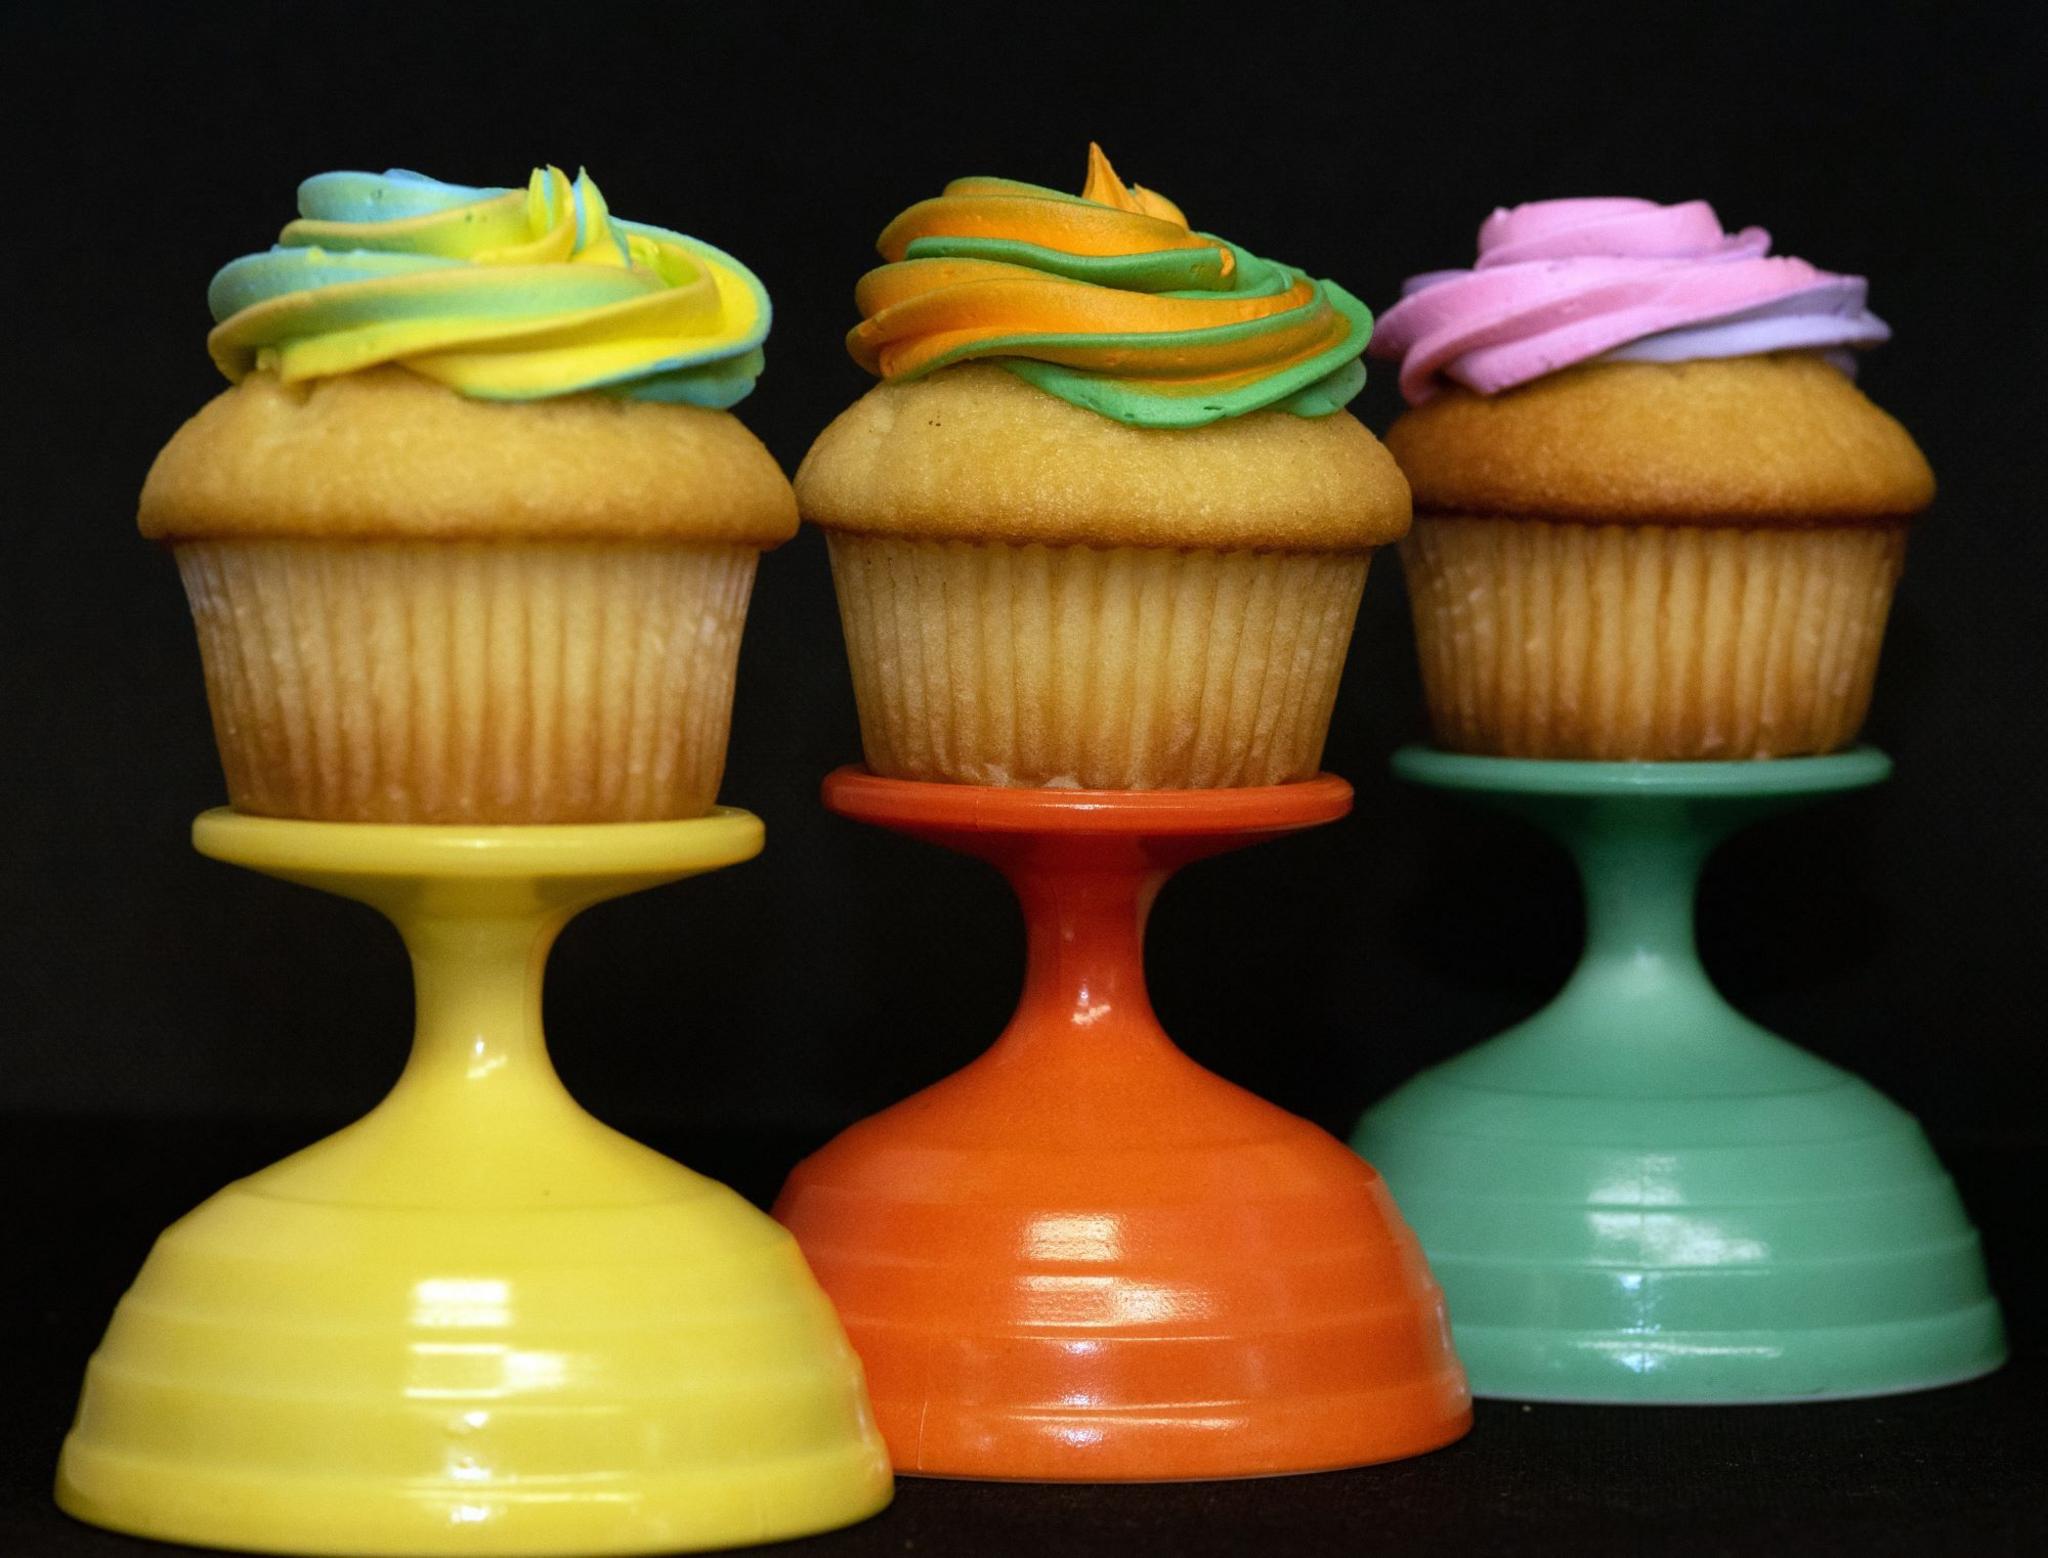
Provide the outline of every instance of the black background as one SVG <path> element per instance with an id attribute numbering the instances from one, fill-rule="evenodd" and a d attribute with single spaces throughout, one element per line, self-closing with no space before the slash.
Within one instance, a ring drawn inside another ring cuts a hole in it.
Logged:
<path id="1" fill-rule="evenodd" d="M 2026 8 L 1918 4 L 1232 7 L 583 5 L 567 6 L 20 7 L 4 23 L 13 150 L 6 519 L 0 525 L 0 1013 L 10 1186 L 32 1204 L 32 1284 L 14 1280 L 37 1356 L 11 1419 L 21 1552 L 89 1550 L 39 1502 L 82 1357 L 152 1231 L 220 1181 L 368 1108 L 399 1067 L 411 997 L 396 937 L 366 910 L 198 859 L 185 843 L 190 816 L 222 798 L 192 633 L 171 562 L 133 533 L 134 497 L 153 452 L 220 384 L 203 350 L 205 282 L 222 261 L 268 244 L 309 172 L 402 165 L 461 183 L 518 184 L 537 161 L 587 166 L 619 213 L 704 236 L 754 267 L 776 302 L 766 377 L 739 412 L 786 465 L 867 382 L 839 346 L 875 231 L 956 174 L 986 171 L 1078 190 L 1088 138 L 1207 227 L 1387 304 L 1408 272 L 1469 262 L 1477 223 L 1494 204 L 1588 192 L 1714 200 L 1726 224 L 1768 226 L 1781 250 L 1872 279 L 1872 305 L 1896 330 L 1861 380 L 1929 452 L 1942 493 L 1910 550 L 1867 737 L 1898 759 L 1891 784 L 1755 828 L 1716 857 L 1702 892 L 1704 953 L 1729 996 L 1759 1020 L 1864 1075 L 1922 1116 L 1984 1223 L 2024 1369 L 2036 1357 L 2041 987 L 2048 932 L 2040 591 L 2048 574 L 2040 400 L 2044 231 L 2038 35 Z M 770 848 L 758 863 L 594 910 L 567 930 L 552 963 L 546 1013 L 562 1073 L 593 1111 L 762 1197 L 799 1152 L 978 1053 L 1006 1018 L 1021 970 L 1016 911 L 986 868 L 823 814 L 816 780 L 859 748 L 822 542 L 810 532 L 764 560 L 746 639 L 724 797 L 766 818 Z M 1161 899 L 1150 940 L 1155 1001 L 1171 1032 L 1203 1063 L 1338 1131 L 1404 1076 L 1524 1016 L 1559 983 L 1576 949 L 1576 894 L 1564 861 L 1528 831 L 1390 781 L 1386 754 L 1422 731 L 1399 569 L 1385 558 L 1370 581 L 1325 760 L 1359 790 L 1352 820 L 1195 868 Z M 1650 1422 L 1680 1445 L 1864 1446 L 1993 1422 L 2001 1451 L 1920 1458 L 1982 1548 L 2018 1537 L 2015 1386 L 1976 1386 L 1986 1404 L 1737 1414 L 1538 1413 L 1561 1469 L 1588 1475 L 1585 1539 L 1739 1544 L 1800 1508 L 1859 1546 L 1932 1531 L 1855 1500 L 1851 1461 L 1743 1480 L 1748 1500 L 1717 1506 L 1679 1465 L 1622 1475 L 1600 1456 Z M 1529 1512 L 1560 1487 L 1505 1451 L 1519 1408 L 1491 1408 L 1459 1472 L 1370 1473 L 1275 1486 L 1338 1489 L 1320 1526 L 1311 1494 L 1128 1494 L 1129 1504 L 913 1490 L 872 1541 L 974 1552 L 946 1521 L 993 1521 L 1055 1547 L 1157 1519 L 1153 1551 L 1204 1550 L 1217 1529 L 1259 1528 L 1288 1551 L 1362 1539 L 1359 1511 L 1413 1505 L 1428 1533 L 1432 1487 L 1462 1487 L 1468 1550 L 1551 1529 Z M 1378 430 L 1397 412 L 1392 370 L 1379 367 L 1354 410 Z M 1475 1496 L 1511 1524 L 1471 1526 Z"/>

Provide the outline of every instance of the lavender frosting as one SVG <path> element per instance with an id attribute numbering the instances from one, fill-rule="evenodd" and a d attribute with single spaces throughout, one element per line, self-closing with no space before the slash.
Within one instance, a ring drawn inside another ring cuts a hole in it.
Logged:
<path id="1" fill-rule="evenodd" d="M 1853 372 L 1849 351 L 1887 340 L 1890 329 L 1866 308 L 1867 280 L 1825 272 L 1798 258 L 1769 255 L 1770 235 L 1758 226 L 1728 234 L 1708 202 L 1694 201 L 1666 206 L 1629 197 L 1543 201 L 1495 211 L 1479 229 L 1479 256 L 1473 268 L 1419 274 L 1404 284 L 1402 300 L 1382 315 L 1370 348 L 1372 355 L 1401 359 L 1400 383 L 1406 399 L 1419 405 L 1451 381 L 1488 396 L 1578 363 L 1596 360 L 1678 361 L 1800 349 L 1824 351 Z"/>

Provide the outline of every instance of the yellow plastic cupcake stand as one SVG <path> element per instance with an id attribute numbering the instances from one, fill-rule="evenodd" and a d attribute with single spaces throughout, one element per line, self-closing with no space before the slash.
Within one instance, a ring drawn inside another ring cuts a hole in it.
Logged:
<path id="1" fill-rule="evenodd" d="M 75 1517 L 127 1532 L 200 1545 L 282 1553 L 587 1555 L 662 1552 L 765 1541 L 845 1525 L 883 1507 L 892 1487 L 855 1356 L 789 1234 L 733 1193 L 599 1124 L 570 1098 L 548 1060 L 540 1020 L 543 965 L 554 936 L 573 913 L 598 901 L 749 859 L 762 847 L 762 824 L 748 813 L 723 808 L 700 820 L 612 825 L 466 828 L 309 823 L 208 811 L 193 829 L 202 854 L 372 904 L 399 926 L 417 981 L 416 1046 L 396 1089 L 362 1121 L 215 1196 L 162 1234 L 94 1356 L 59 1469 L 57 1499 Z"/>

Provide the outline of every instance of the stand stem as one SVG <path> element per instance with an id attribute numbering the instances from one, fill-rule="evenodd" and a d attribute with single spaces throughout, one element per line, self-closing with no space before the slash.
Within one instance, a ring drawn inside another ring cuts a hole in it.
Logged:
<path id="1" fill-rule="evenodd" d="M 1664 1097 L 1800 1091 L 1840 1081 L 1831 1067 L 1766 1032 L 1728 1004 L 1698 957 L 1694 904 L 1704 862 L 1722 841 L 1752 821 L 1808 798 L 1800 793 L 1683 795 L 1624 790 L 1617 793 L 1502 792 L 1488 796 L 1539 825 L 1572 854 L 1582 883 L 1586 923 L 1586 947 L 1568 982 L 1552 1002 L 1493 1045 L 1471 1052 L 1458 1063 L 1487 1084 L 1547 1092 L 1563 1082 L 1587 1095 Z"/>
<path id="2" fill-rule="evenodd" d="M 217 813 L 201 819 L 194 836 L 207 853 L 369 904 L 397 926 L 410 954 L 417 996 L 413 1049 L 395 1087 L 367 1116 L 266 1172 L 265 1189 L 311 1202 L 369 1205 L 504 1207 L 634 1204 L 686 1193 L 695 1176 L 588 1116 L 568 1093 L 549 1058 L 542 1020 L 542 972 L 557 934 L 573 914 L 600 901 L 746 858 L 759 848 L 760 824 L 740 813 L 674 823 L 473 830 L 290 822 Z"/>
<path id="3" fill-rule="evenodd" d="M 1687 818 L 1682 801 L 1649 801 L 1572 803 L 1549 818 L 1551 830 L 1572 852 L 1583 888 L 1587 945 L 1559 1001 L 1597 1002 L 1669 1000 L 1682 992 L 1690 999 L 1720 1002 L 1698 957 L 1694 920 L 1697 886 L 1706 857 L 1720 840 Z"/>
<path id="4" fill-rule="evenodd" d="M 1170 871 L 1146 860 L 1138 842 L 1118 840 L 1107 850 L 1096 840 L 1079 849 L 1056 840 L 999 862 L 1019 899 L 1026 925 L 1027 965 L 1019 1011 L 1002 1038 L 1001 1047 L 1114 1034 L 1121 1039 L 1150 1036 L 1167 1045 L 1151 1007 L 1143 964 L 1144 934 L 1150 908 Z"/>
<path id="5" fill-rule="evenodd" d="M 416 1014 L 414 1042 L 396 1097 L 425 1103 L 431 1095 L 459 1087 L 471 1101 L 489 1097 L 492 1108 L 503 1108 L 513 1094 L 530 1103 L 544 1101 L 575 1109 L 549 1058 L 542 1022 L 542 984 L 546 960 L 570 910 L 495 917 L 448 917 L 422 912 L 394 916 L 409 952 L 415 980 Z"/>

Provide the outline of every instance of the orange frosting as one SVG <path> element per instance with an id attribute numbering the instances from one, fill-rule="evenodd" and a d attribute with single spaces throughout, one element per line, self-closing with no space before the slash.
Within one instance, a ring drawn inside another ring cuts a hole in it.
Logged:
<path id="1" fill-rule="evenodd" d="M 1091 145 L 1088 178 L 1079 197 L 1009 180 L 982 177 L 954 180 L 939 197 L 915 203 L 887 226 L 876 245 L 888 263 L 861 278 L 855 296 L 864 318 L 847 339 L 852 356 L 868 371 L 892 381 L 975 358 L 996 358 L 1043 389 L 1121 420 L 1157 425 L 1192 425 L 1277 404 L 1306 415 L 1326 414 L 1350 398 L 1364 377 L 1356 362 L 1370 331 L 1370 314 L 1340 289 L 1191 229 L 1177 205 L 1153 191 L 1123 184 L 1098 146 Z"/>

